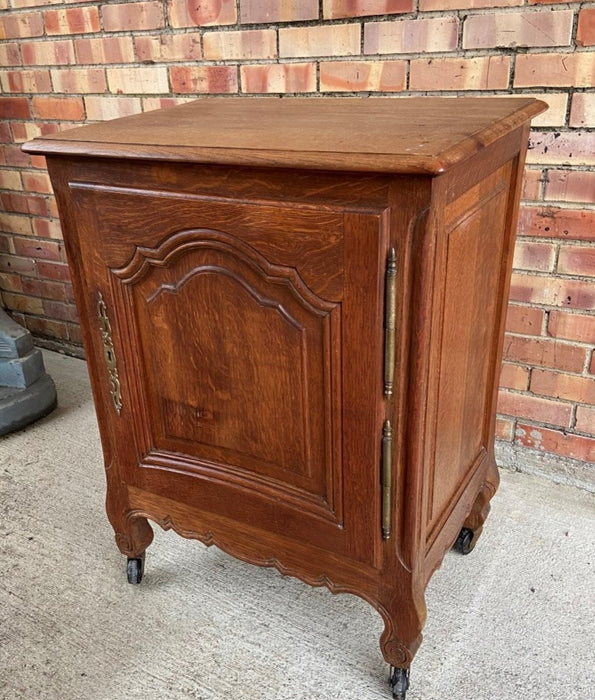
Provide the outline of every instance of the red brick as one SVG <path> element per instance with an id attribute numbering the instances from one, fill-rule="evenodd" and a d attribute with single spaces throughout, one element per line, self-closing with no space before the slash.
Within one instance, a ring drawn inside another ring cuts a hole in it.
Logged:
<path id="1" fill-rule="evenodd" d="M 549 316 L 548 327 L 547 331 L 549 336 L 582 342 L 586 343 L 595 344 L 595 316 L 576 314 L 560 311 L 551 311 Z"/>
<path id="2" fill-rule="evenodd" d="M 504 349 L 504 358 L 508 361 L 552 368 L 562 371 L 575 372 L 582 372 L 587 354 L 585 348 L 566 343 L 543 338 L 527 338 L 506 334 Z"/>
<path id="3" fill-rule="evenodd" d="M 84 98 L 85 106 L 88 119 L 99 121 L 137 114 L 142 111 L 140 99 L 135 97 L 118 97 L 103 95 L 101 96 L 88 96 Z"/>
<path id="4" fill-rule="evenodd" d="M 497 409 L 498 413 L 509 416 L 527 419 L 564 427 L 570 427 L 572 412 L 572 404 L 512 392 L 500 389 Z"/>
<path id="5" fill-rule="evenodd" d="M 538 271 L 549 271 L 553 270 L 555 261 L 556 248 L 553 244 L 545 243 L 538 243 L 523 241 L 517 241 L 515 249 L 515 253 L 513 265 L 515 269 Z"/>
<path id="6" fill-rule="evenodd" d="M 44 156 L 35 155 L 30 157 L 31 167 L 36 168 L 41 170 L 45 170 L 47 168 L 47 164 L 46 160 Z"/>
<path id="7" fill-rule="evenodd" d="M 15 212 L 40 216 L 48 216 L 47 198 L 41 195 L 37 196 L 30 194 L 22 194 L 15 192 L 5 192 L 0 195 L 0 203 L 6 212 Z"/>
<path id="8" fill-rule="evenodd" d="M 574 12 L 570 10 L 557 11 L 498 13 L 468 15 L 464 22 L 463 49 L 480 48 L 565 46 L 570 44 Z"/>
<path id="9" fill-rule="evenodd" d="M 6 165 L 14 167 L 31 167 L 31 157 L 22 151 L 19 145 L 12 145 L 10 146 L 5 146 L 2 150 L 3 161 L 4 161 Z M 2 125 L 0 122 L 0 133 Z"/>
<path id="10" fill-rule="evenodd" d="M 348 92 L 367 91 L 396 92 L 404 90 L 406 84 L 407 62 L 402 60 L 389 61 L 336 61 L 320 62 L 320 90 L 330 92 L 344 91 Z"/>
<path id="11" fill-rule="evenodd" d="M 38 239 L 14 237 L 14 244 L 16 254 L 21 256 L 35 259 L 52 260 L 58 261 L 62 259 L 61 252 L 61 243 L 56 241 L 46 241 Z"/>
<path id="12" fill-rule="evenodd" d="M 42 280 L 34 278 L 22 278 L 22 291 L 26 294 L 33 296 L 46 298 L 54 300 L 65 301 L 66 297 L 65 287 L 63 283 L 52 281 Z"/>
<path id="13" fill-rule="evenodd" d="M 548 170 L 545 194 L 545 199 L 550 200 L 576 202 L 584 202 L 588 204 L 595 204 L 595 171 L 590 171 Z"/>
<path id="14" fill-rule="evenodd" d="M 26 119 L 30 118 L 29 99 L 25 97 L 0 97 L 0 118 L 5 119 Z"/>
<path id="15" fill-rule="evenodd" d="M 76 308 L 73 304 L 57 301 L 43 299 L 42 303 L 43 305 L 43 313 L 53 319 L 57 319 L 66 321 L 77 322 L 78 318 Z"/>
<path id="16" fill-rule="evenodd" d="M 106 91 L 107 85 L 104 69 L 97 68 L 77 69 L 69 68 L 62 70 L 55 69 L 51 71 L 52 81 L 54 88 L 54 92 L 63 93 L 102 93 Z"/>
<path id="17" fill-rule="evenodd" d="M 563 274 L 583 276 L 595 277 L 595 248 L 583 246 L 561 246 L 560 251 L 557 268 L 557 272 Z"/>
<path id="18" fill-rule="evenodd" d="M 24 65 L 71 65 L 75 63 L 75 57 L 73 44 L 71 40 L 61 40 L 59 41 L 44 41 L 26 42 L 21 45 L 22 56 Z"/>
<path id="19" fill-rule="evenodd" d="M 506 325 L 507 331 L 526 335 L 533 335 L 540 336 L 544 321 L 545 312 L 541 309 L 525 306 L 509 305 L 507 310 Z"/>
<path id="20" fill-rule="evenodd" d="M 283 28 L 279 29 L 279 53 L 281 57 L 302 57 L 356 55 L 360 53 L 360 24 L 342 24 L 340 25 L 326 25 L 299 27 Z"/>
<path id="21" fill-rule="evenodd" d="M 0 233 L 0 253 L 4 254 L 13 252 L 12 241 L 12 236 L 5 234 Z"/>
<path id="22" fill-rule="evenodd" d="M 40 12 L 33 12 L 29 13 L 17 13 L 5 15 L 0 18 L 0 39 L 6 39 L 28 37 L 42 36 L 44 32 L 43 25 L 42 16 Z"/>
<path id="23" fill-rule="evenodd" d="M 409 89 L 414 90 L 464 90 L 503 89 L 508 86 L 510 66 L 510 58 L 506 56 L 484 56 L 473 58 L 440 58 L 412 60 L 410 68 L 410 82 Z"/>
<path id="24" fill-rule="evenodd" d="M 570 127 L 595 127 L 595 92 L 591 93 L 575 93 L 572 97 L 571 110 L 569 120 Z"/>
<path id="25" fill-rule="evenodd" d="M 108 83 L 110 92 L 116 94 L 135 94 L 140 93 L 149 94 L 168 93 L 169 89 L 166 66 L 134 66 L 122 68 L 110 68 L 106 69 Z"/>
<path id="26" fill-rule="evenodd" d="M 235 24 L 237 20 L 236 0 L 202 0 L 198 2 L 194 0 L 169 0 L 168 7 L 171 27 L 187 27 L 211 25 L 222 25 Z"/>
<path id="27" fill-rule="evenodd" d="M 533 236 L 579 240 L 595 240 L 595 211 L 589 210 L 564 209 L 552 207 L 521 207 L 518 234 L 525 236 Z"/>
<path id="28" fill-rule="evenodd" d="M 531 123 L 533 127 L 564 127 L 566 124 L 566 116 L 569 96 L 566 92 L 559 92 L 555 93 L 551 92 L 545 93 L 528 92 L 522 96 L 526 96 L 541 100 L 548 105 L 548 109 L 544 112 L 532 119 Z M 521 96 L 521 91 L 514 96 Z"/>
<path id="29" fill-rule="evenodd" d="M 28 257 L 22 257 L 11 255 L 0 255 L 0 270 L 3 270 L 17 273 L 23 275 L 32 274 L 36 274 L 36 262 Z"/>
<path id="30" fill-rule="evenodd" d="M 0 121 L 0 143 L 12 143 L 12 136 L 10 128 L 10 124 L 8 122 Z"/>
<path id="31" fill-rule="evenodd" d="M 18 293 L 22 292 L 22 281 L 24 278 L 18 275 L 2 272 L 0 275 L 0 296 L 3 291 Z"/>
<path id="32" fill-rule="evenodd" d="M 12 122 L 10 126 L 13 136 L 13 141 L 16 143 L 21 143 L 36 138 L 41 135 L 45 135 L 55 133 L 59 130 L 59 125 L 52 123 L 46 123 L 40 122 L 36 123 L 32 122 Z"/>
<path id="33" fill-rule="evenodd" d="M 240 15 L 242 24 L 259 23 L 277 23 L 318 19 L 319 11 L 318 0 L 240 0 Z"/>
<path id="34" fill-rule="evenodd" d="M 574 131 L 570 132 L 532 132 L 529 143 L 529 149 L 527 155 L 527 163 L 570 165 L 595 165 L 595 132 L 581 131 Z"/>
<path id="35" fill-rule="evenodd" d="M 67 323 L 43 318 L 30 316 L 25 319 L 25 324 L 27 328 L 34 336 L 39 337 L 57 338 L 63 340 L 69 340 L 69 335 Z"/>
<path id="36" fill-rule="evenodd" d="M 22 188 L 22 182 L 21 178 L 20 173 L 16 171 L 4 170 L 0 170 L 0 188 L 4 189 L 21 190 Z"/>
<path id="37" fill-rule="evenodd" d="M 509 441 L 507 442 L 512 442 L 514 434 L 514 428 L 515 424 L 513 420 L 497 417 L 495 427 L 495 434 L 498 439 Z"/>
<path id="38" fill-rule="evenodd" d="M 73 287 L 71 283 L 70 282 L 64 285 L 64 286 L 66 298 L 69 302 L 74 303 L 75 303 L 75 299 Z"/>
<path id="39" fill-rule="evenodd" d="M 47 215 L 53 218 L 59 218 L 59 214 L 55 198 L 52 194 L 51 196 L 46 197 L 46 201 L 48 209 Z"/>
<path id="40" fill-rule="evenodd" d="M 365 24 L 364 31 L 364 54 L 407 53 L 416 53 L 450 51 L 456 48 L 458 39 L 458 19 L 450 17 L 427 19 L 411 19 L 387 22 L 373 22 Z"/>
<path id="41" fill-rule="evenodd" d="M 272 64 L 246 65 L 240 67 L 242 92 L 247 93 L 297 93 L 314 92 L 316 88 L 316 67 L 314 63 L 290 63 L 288 64 Z"/>
<path id="42" fill-rule="evenodd" d="M 78 64 L 105 64 L 135 62 L 135 56 L 132 38 L 128 36 L 106 36 L 98 38 L 75 39 L 74 46 Z"/>
<path id="43" fill-rule="evenodd" d="M 137 31 L 155 29 L 160 28 L 164 26 L 163 6 L 161 2 L 153 1 L 148 2 L 134 2 L 122 4 L 103 4 L 101 8 L 103 22 L 104 31 Z M 189 4 L 201 5 L 194 0 Z"/>
<path id="44" fill-rule="evenodd" d="M 30 94 L 51 92 L 51 87 L 50 74 L 48 70 L 23 70 L 19 71 L 8 71 L 1 74 L 0 79 L 3 91 L 10 93 L 25 93 Z"/>
<path id="45" fill-rule="evenodd" d="M 526 169 L 524 173 L 524 177 L 522 195 L 522 199 L 531 200 L 539 200 L 541 197 L 542 183 L 543 171 L 541 170 Z"/>
<path id="46" fill-rule="evenodd" d="M 3 292 L 3 301 L 6 308 L 12 311 L 42 315 L 44 311 L 42 301 L 39 299 L 21 294 Z"/>
<path id="47" fill-rule="evenodd" d="M 577 37 L 576 41 L 579 46 L 590 46 L 595 45 L 595 8 L 586 8 L 581 10 L 580 9 L 577 31 Z"/>
<path id="48" fill-rule="evenodd" d="M 523 54 L 517 55 L 514 82 L 514 87 L 562 86 L 571 87 L 592 87 L 595 68 L 595 53 L 571 53 Z"/>
<path id="49" fill-rule="evenodd" d="M 32 223 L 33 225 L 33 231 L 34 235 L 44 238 L 51 238 L 61 240 L 63 238 L 59 220 L 55 220 L 43 218 L 35 218 Z"/>
<path id="50" fill-rule="evenodd" d="M 67 264 L 40 260 L 37 264 L 37 267 L 40 277 L 52 280 L 67 282 L 70 281 L 70 276 L 68 266 Z"/>
<path id="51" fill-rule="evenodd" d="M 584 437 L 542 427 L 522 424 L 518 424 L 516 429 L 515 442 L 523 446 L 587 462 L 595 461 L 595 439 Z"/>
<path id="52" fill-rule="evenodd" d="M 66 325 L 68 330 L 69 340 L 74 343 L 81 345 L 83 342 L 82 334 L 80 326 L 77 324 L 73 324 L 67 323 Z"/>
<path id="53" fill-rule="evenodd" d="M 186 103 L 193 100 L 193 97 L 158 97 L 160 96 L 152 97 L 150 96 L 142 98 L 142 103 L 141 108 L 143 112 L 152 111 L 158 109 L 164 109 Z"/>
<path id="54" fill-rule="evenodd" d="M 590 310 L 595 304 L 595 285 L 591 282 L 586 282 L 578 280 L 541 275 L 534 275 L 513 273 L 510 294 L 510 299 L 519 302 L 557 306 L 565 306 L 571 308 Z"/>
<path id="55" fill-rule="evenodd" d="M 3 212 L 0 211 L 0 226 L 3 231 L 23 235 L 31 235 L 32 231 L 30 216 Z"/>
<path id="56" fill-rule="evenodd" d="M 47 35 L 64 35 L 73 34 L 92 33 L 100 31 L 99 14 L 96 6 L 54 10 L 44 11 L 44 16 L 46 31 Z"/>
<path id="57" fill-rule="evenodd" d="M 15 42 L 0 44 L 0 66 L 17 66 L 22 64 L 19 49 L 19 44 Z"/>
<path id="58" fill-rule="evenodd" d="M 85 112 L 83 100 L 79 97 L 39 97 L 35 96 L 32 101 L 33 113 L 35 117 L 44 119 L 67 120 L 81 120 L 85 118 Z"/>
<path id="59" fill-rule="evenodd" d="M 575 430 L 586 433 L 595 434 L 595 408 L 582 406 L 577 407 Z"/>
<path id="60" fill-rule="evenodd" d="M 56 0 L 4 0 L 5 5 L 10 4 L 12 8 L 18 9 L 22 8 L 37 7 L 48 5 L 56 4 Z M 74 2 L 74 0 L 65 0 L 68 2 Z"/>
<path id="61" fill-rule="evenodd" d="M 139 61 L 190 61 L 199 60 L 202 58 L 200 34 L 186 34 L 149 36 L 140 36 L 134 38 L 134 43 L 136 55 Z"/>
<path id="62" fill-rule="evenodd" d="M 323 17 L 326 19 L 332 19 L 378 15 L 408 13 L 414 11 L 414 4 L 413 0 L 323 0 Z"/>
<path id="63" fill-rule="evenodd" d="M 569 4 L 577 2 L 581 2 L 583 0 L 528 0 L 528 5 L 543 5 L 560 4 L 564 3 L 565 4 L 569 3 Z"/>
<path id="64" fill-rule="evenodd" d="M 236 66 L 219 66 L 207 65 L 191 67 L 182 66 L 169 68 L 173 93 L 234 93 L 238 91 Z"/>
<path id="65" fill-rule="evenodd" d="M 497 7 L 508 7 L 519 6 L 523 4 L 524 0 L 419 0 L 419 11 L 443 11 L 455 9 L 477 9 Z"/>
<path id="66" fill-rule="evenodd" d="M 46 172 L 37 173 L 37 172 L 32 173 L 22 172 L 23 187 L 26 191 L 31 192 L 45 193 L 46 194 L 52 193 L 52 188 L 50 178 Z"/>
<path id="67" fill-rule="evenodd" d="M 219 60 L 242 59 L 248 60 L 274 58 L 277 54 L 275 30 L 268 29 L 264 30 L 247 30 L 228 32 L 220 31 L 204 32 L 203 39 L 204 58 L 208 60 Z"/>
<path id="68" fill-rule="evenodd" d="M 534 369 L 531 376 L 530 391 L 535 394 L 548 396 L 554 398 L 564 399 L 580 403 L 595 404 L 595 379 L 587 377 L 571 375 L 558 372 L 547 371 Z"/>
<path id="69" fill-rule="evenodd" d="M 503 363 L 501 371 L 499 383 L 500 387 L 505 388 L 524 391 L 528 388 L 529 380 L 529 370 L 526 368 L 521 366 L 508 363 Z"/>
<path id="70" fill-rule="evenodd" d="M 591 356 L 591 360 L 589 366 L 589 373 L 595 375 L 595 352 L 594 350 Z"/>

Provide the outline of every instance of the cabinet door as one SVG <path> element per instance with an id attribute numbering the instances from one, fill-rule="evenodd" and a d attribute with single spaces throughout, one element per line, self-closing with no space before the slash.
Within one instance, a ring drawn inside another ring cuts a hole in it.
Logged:
<path id="1" fill-rule="evenodd" d="M 318 207 L 296 202 L 254 202 L 79 183 L 70 185 L 76 213 L 78 236 L 89 294 L 102 294 L 109 311 L 122 388 L 122 408 L 118 420 L 134 444 L 135 458 L 120 466 L 129 485 L 241 523 L 245 523 L 373 563 L 379 542 L 379 408 L 382 385 L 382 292 L 386 229 L 384 212 L 345 210 L 336 206 Z"/>

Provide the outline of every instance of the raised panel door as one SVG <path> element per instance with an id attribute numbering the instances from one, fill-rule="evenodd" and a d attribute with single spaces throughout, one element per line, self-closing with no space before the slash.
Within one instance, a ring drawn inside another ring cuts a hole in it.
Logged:
<path id="1" fill-rule="evenodd" d="M 382 267 L 386 253 L 386 225 L 383 211 L 354 212 L 331 206 L 322 211 L 299 203 L 242 202 L 127 188 L 104 187 L 81 183 L 71 185 L 81 246 L 88 247 L 89 278 L 99 260 L 107 271 L 105 297 L 111 301 L 116 350 L 121 357 L 120 373 L 124 374 L 121 421 L 128 423 L 135 448 L 135 464 L 126 464 L 127 484 L 188 503 L 194 507 L 373 563 L 378 552 L 380 423 L 379 410 L 382 387 Z M 357 267 L 345 258 L 350 248 L 358 251 Z M 368 447 L 364 457 L 349 446 L 356 441 Z M 367 334 L 372 352 L 361 353 L 361 338 Z M 343 403 L 354 389 L 361 393 L 356 402 Z M 365 302 L 366 314 L 355 311 Z M 127 413 L 127 402 L 136 409 Z"/>

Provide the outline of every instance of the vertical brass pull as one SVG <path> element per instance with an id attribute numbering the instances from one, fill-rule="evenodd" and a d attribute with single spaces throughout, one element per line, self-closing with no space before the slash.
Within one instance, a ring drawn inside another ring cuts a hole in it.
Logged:
<path id="1" fill-rule="evenodd" d="M 115 411 L 119 416 L 122 408 L 121 389 L 117 367 L 115 351 L 113 343 L 111 327 L 107 313 L 107 307 L 100 291 L 98 297 L 97 308 L 105 360 L 110 383 L 110 393 Z"/>
<path id="2" fill-rule="evenodd" d="M 395 357 L 396 312 L 396 278 L 397 274 L 396 263 L 396 253 L 394 247 L 390 249 L 388 257 L 385 278 L 385 316 L 384 329 L 385 333 L 384 348 L 384 392 L 387 397 L 393 394 L 393 388 Z"/>
<path id="3" fill-rule="evenodd" d="M 387 418 L 383 424 L 382 439 L 382 473 L 381 477 L 382 493 L 382 534 L 384 539 L 388 539 L 391 535 L 392 475 L 393 430 L 390 422 Z"/>

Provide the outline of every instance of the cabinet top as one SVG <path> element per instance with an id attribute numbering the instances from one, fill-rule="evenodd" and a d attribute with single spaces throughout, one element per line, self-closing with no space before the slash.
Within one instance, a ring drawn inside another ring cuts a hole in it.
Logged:
<path id="1" fill-rule="evenodd" d="M 205 98 L 174 107 L 89 125 L 35 139 L 23 145 L 25 152 L 44 155 L 66 155 L 279 167 L 402 173 L 441 173 L 523 124 L 547 108 L 546 103 L 530 98 L 499 97 L 313 98 L 241 98 Z"/>

